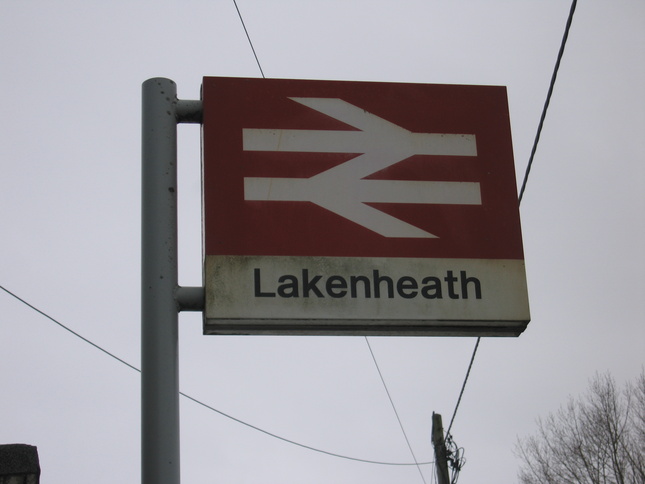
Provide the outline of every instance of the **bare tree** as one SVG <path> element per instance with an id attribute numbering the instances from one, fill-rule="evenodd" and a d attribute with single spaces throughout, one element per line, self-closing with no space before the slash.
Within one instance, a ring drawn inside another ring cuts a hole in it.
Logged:
<path id="1" fill-rule="evenodd" d="M 634 383 L 628 383 L 622 391 L 617 390 L 614 379 L 608 374 L 595 376 L 591 381 L 587 393 L 579 399 L 571 399 L 555 413 L 537 421 L 538 429 L 536 434 L 527 438 L 518 440 L 515 451 L 522 464 L 518 475 L 520 484 L 645 484 L 645 371 Z"/>

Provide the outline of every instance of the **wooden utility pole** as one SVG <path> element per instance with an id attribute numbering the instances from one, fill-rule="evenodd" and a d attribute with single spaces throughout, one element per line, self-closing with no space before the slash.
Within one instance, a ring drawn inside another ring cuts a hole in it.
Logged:
<path id="1" fill-rule="evenodd" d="M 433 412 L 432 429 L 432 442 L 434 447 L 436 471 L 437 473 L 438 484 L 450 484 L 450 481 L 447 462 L 447 454 L 444 439 L 444 435 L 441 415 Z"/>

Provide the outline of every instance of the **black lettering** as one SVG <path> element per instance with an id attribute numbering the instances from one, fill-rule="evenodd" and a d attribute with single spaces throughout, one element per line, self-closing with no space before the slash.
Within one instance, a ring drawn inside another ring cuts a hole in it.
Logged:
<path id="1" fill-rule="evenodd" d="M 326 284 L 326 289 L 328 294 L 333 298 L 339 298 L 344 297 L 347 293 L 347 281 L 343 277 L 336 275 L 332 275 L 327 279 Z M 339 292 L 335 292 L 338 288 Z"/>
<path id="2" fill-rule="evenodd" d="M 380 298 L 380 286 L 381 282 L 385 282 L 387 285 L 387 290 L 388 298 L 394 298 L 393 281 L 390 277 L 386 276 L 380 276 L 378 270 L 373 270 L 373 274 L 374 290 L 375 298 Z"/>
<path id="3" fill-rule="evenodd" d="M 322 276 L 321 275 L 317 275 L 310 280 L 308 276 L 308 272 L 307 268 L 302 270 L 303 282 L 303 297 L 309 297 L 310 291 L 314 293 L 317 297 L 321 298 L 325 296 L 323 294 L 317 286 L 317 284 L 320 280 Z"/>
<path id="4" fill-rule="evenodd" d="M 407 276 L 402 276 L 397 282 L 397 291 L 400 296 L 404 298 L 409 299 L 416 297 L 418 293 L 418 286 L 417 282 L 414 278 Z M 405 292 L 410 291 L 412 292 Z"/>
<path id="5" fill-rule="evenodd" d="M 476 299 L 482 299 L 481 290 L 481 286 L 480 282 L 477 278 L 473 277 L 468 278 L 465 270 L 460 272 L 461 285 L 462 299 L 468 299 L 468 284 L 473 283 L 475 290 L 475 295 Z"/>
<path id="6" fill-rule="evenodd" d="M 259 268 L 254 268 L 254 281 L 255 297 L 274 297 L 277 295 L 272 292 L 261 292 L 261 276 Z"/>
<path id="7" fill-rule="evenodd" d="M 357 298 L 357 283 L 362 282 L 364 286 L 364 290 L 365 298 L 370 298 L 371 296 L 370 283 L 369 279 L 365 276 L 350 276 L 350 294 L 351 298 Z"/>
<path id="8" fill-rule="evenodd" d="M 422 280 L 422 284 L 425 286 L 421 289 L 421 293 L 424 298 L 431 299 L 442 299 L 442 288 L 440 279 L 436 277 L 430 276 L 426 277 Z"/>
<path id="9" fill-rule="evenodd" d="M 277 290 L 279 296 L 284 298 L 299 297 L 298 280 L 296 276 L 290 275 L 284 275 L 279 278 L 280 285 Z"/>
<path id="10" fill-rule="evenodd" d="M 459 270 L 459 277 L 455 276 L 456 270 L 447 270 L 445 277 L 426 276 L 420 282 L 413 276 L 403 276 L 394 281 L 392 277 L 380 274 L 379 270 L 373 269 L 371 277 L 363 275 L 332 275 L 323 280 L 323 275 L 315 274 L 310 276 L 309 269 L 302 269 L 302 286 L 298 277 L 294 275 L 283 275 L 278 278 L 278 286 L 275 292 L 263 290 L 261 268 L 254 268 L 253 274 L 254 282 L 254 296 L 260 298 L 269 298 L 278 296 L 284 298 L 297 298 L 301 297 L 308 298 L 312 297 L 321 298 L 329 297 L 334 298 L 343 298 L 349 295 L 352 299 L 360 298 L 395 298 L 395 293 L 400 297 L 406 299 L 413 299 L 420 295 L 426 299 L 443 299 L 444 281 L 446 285 L 447 295 L 450 299 L 466 299 L 470 298 L 482 299 L 482 283 L 477 277 L 469 277 L 466 270 Z"/>
<path id="11" fill-rule="evenodd" d="M 447 275 L 444 279 L 448 284 L 448 294 L 451 299 L 459 299 L 459 295 L 455 293 L 455 286 L 454 288 L 455 282 L 459 279 L 453 275 L 453 271 L 447 271 Z"/>

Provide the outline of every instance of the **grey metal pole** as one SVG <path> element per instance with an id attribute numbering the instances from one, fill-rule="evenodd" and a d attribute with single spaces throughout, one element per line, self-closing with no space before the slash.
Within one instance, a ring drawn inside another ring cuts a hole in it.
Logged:
<path id="1" fill-rule="evenodd" d="M 156 78 L 147 80 L 142 86 L 142 282 L 141 321 L 142 369 L 141 374 L 142 418 L 142 484 L 180 484 L 178 347 L 178 307 L 174 297 L 178 284 L 177 247 L 177 85 L 169 79 Z"/>

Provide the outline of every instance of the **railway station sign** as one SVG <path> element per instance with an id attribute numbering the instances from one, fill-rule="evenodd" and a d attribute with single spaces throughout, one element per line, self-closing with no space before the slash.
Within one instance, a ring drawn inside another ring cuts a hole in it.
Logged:
<path id="1" fill-rule="evenodd" d="M 518 336 L 530 320 L 506 91 L 505 87 L 269 79 L 203 78 L 203 190 L 204 284 L 206 292 L 204 330 L 205 334 L 426 335 Z"/>

